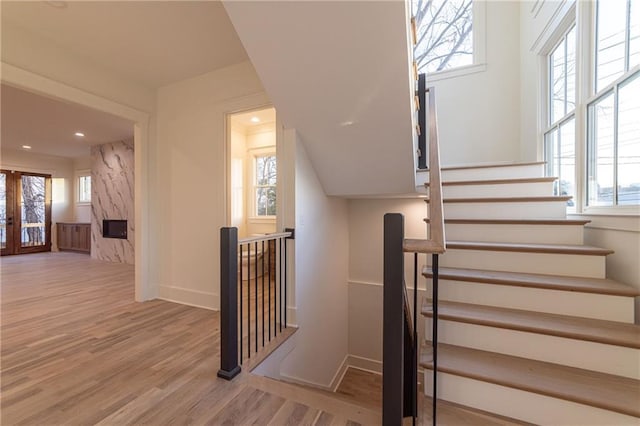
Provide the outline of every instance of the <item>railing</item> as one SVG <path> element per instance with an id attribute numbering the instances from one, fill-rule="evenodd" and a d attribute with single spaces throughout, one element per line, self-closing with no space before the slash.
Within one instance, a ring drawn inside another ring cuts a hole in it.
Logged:
<path id="1" fill-rule="evenodd" d="M 428 163 L 429 185 L 428 216 L 430 220 L 428 226 L 428 239 L 404 239 L 404 218 L 401 214 L 389 213 L 384 216 L 384 252 L 383 353 L 383 425 L 401 425 L 404 417 L 413 417 L 414 425 L 418 412 L 417 392 L 418 352 L 419 343 L 417 333 L 418 253 L 432 254 L 432 307 L 433 311 L 432 330 L 432 349 L 433 385 L 432 422 L 436 425 L 437 403 L 438 281 L 438 256 L 446 251 L 443 210 L 436 108 L 435 103 L 435 88 L 424 88 L 425 76 L 419 75 L 419 91 L 416 95 L 422 99 L 419 103 L 421 122 L 426 124 L 427 112 L 425 106 L 428 106 L 429 130 L 428 155 L 425 159 L 426 149 L 422 150 L 422 158 Z M 413 253 L 413 303 L 410 304 L 405 283 L 404 253 Z M 425 131 L 418 130 L 419 135 L 426 135 Z M 430 95 L 426 103 L 426 93 Z"/>
<path id="2" fill-rule="evenodd" d="M 287 327 L 287 241 L 294 238 L 294 230 L 287 228 L 285 232 L 238 240 L 237 227 L 222 227 L 220 235 L 220 272 L 221 276 L 220 295 L 220 347 L 221 366 L 217 376 L 231 381 L 241 370 L 240 365 L 254 355 Z"/>

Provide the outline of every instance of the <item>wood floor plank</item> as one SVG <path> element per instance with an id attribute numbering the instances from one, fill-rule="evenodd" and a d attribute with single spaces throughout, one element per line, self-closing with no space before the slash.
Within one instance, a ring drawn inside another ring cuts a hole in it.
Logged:
<path id="1" fill-rule="evenodd" d="M 82 254 L 64 252 L 5 257 L 1 258 L 0 365 L 0 424 L 5 425 L 31 425 L 91 424 L 112 425 L 141 424 L 218 424 L 224 421 L 237 424 L 250 423 L 267 424 L 286 403 L 309 407 L 303 416 L 299 408 L 290 413 L 289 418 L 311 424 L 321 419 L 346 423 L 351 419 L 372 424 L 379 423 L 379 416 L 308 390 L 301 392 L 296 386 L 256 377 L 244 372 L 230 382 L 216 377 L 219 366 L 219 314 L 213 311 L 160 300 L 134 303 L 134 266 L 101 262 Z"/>

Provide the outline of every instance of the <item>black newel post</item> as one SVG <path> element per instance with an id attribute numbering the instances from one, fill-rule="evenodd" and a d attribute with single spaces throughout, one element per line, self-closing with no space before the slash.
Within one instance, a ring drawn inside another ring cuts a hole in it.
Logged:
<path id="1" fill-rule="evenodd" d="M 383 425 L 388 426 L 401 425 L 403 420 L 404 396 L 403 376 L 404 350 L 403 340 L 405 323 L 404 318 L 404 289 L 404 265 L 403 259 L 404 217 L 400 214 L 387 213 L 384 217 L 384 266 L 383 293 L 384 297 L 383 306 L 383 388 Z"/>
<path id="2" fill-rule="evenodd" d="M 238 244 L 237 227 L 222 227 L 220 235 L 220 269 L 221 273 L 220 292 L 221 296 L 220 305 L 220 335 L 221 349 L 220 353 L 221 363 L 217 376 L 225 379 L 230 380 L 240 373 L 241 368 L 238 364 L 238 335 L 237 312 L 238 308 L 237 293 Z"/>

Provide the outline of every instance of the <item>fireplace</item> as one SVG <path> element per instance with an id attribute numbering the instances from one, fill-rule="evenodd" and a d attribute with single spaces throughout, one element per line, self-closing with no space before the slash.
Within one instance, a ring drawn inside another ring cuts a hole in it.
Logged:
<path id="1" fill-rule="evenodd" d="M 103 222 L 103 230 L 102 234 L 103 238 L 108 238 L 127 239 L 127 220 L 109 220 L 105 219 Z"/>

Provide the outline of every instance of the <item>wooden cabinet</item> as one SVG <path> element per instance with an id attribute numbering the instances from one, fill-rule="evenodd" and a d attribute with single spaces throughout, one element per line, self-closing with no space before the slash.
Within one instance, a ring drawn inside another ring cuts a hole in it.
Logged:
<path id="1" fill-rule="evenodd" d="M 57 223 L 57 245 L 59 250 L 66 250 L 84 252 L 90 253 L 91 249 L 91 223 Z"/>

